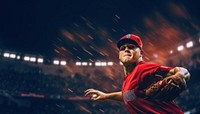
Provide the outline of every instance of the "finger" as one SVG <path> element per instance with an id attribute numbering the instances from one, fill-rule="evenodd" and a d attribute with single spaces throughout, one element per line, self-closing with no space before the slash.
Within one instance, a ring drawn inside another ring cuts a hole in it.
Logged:
<path id="1" fill-rule="evenodd" d="M 94 92 L 89 91 L 85 93 L 85 97 L 86 96 L 90 94 L 93 94 Z"/>
<path id="2" fill-rule="evenodd" d="M 173 69 L 171 69 L 168 74 L 168 75 L 172 75 L 175 74 L 175 70 Z"/>
<path id="3" fill-rule="evenodd" d="M 93 90 L 95 89 L 89 89 L 85 90 L 85 93 L 89 91 Z"/>
<path id="4" fill-rule="evenodd" d="M 91 91 L 87 91 L 85 94 L 85 96 L 89 95 L 90 94 L 98 94 L 98 91 L 94 90 L 89 90 Z"/>
<path id="5" fill-rule="evenodd" d="M 95 90 L 93 89 L 87 89 L 86 91 L 85 89 L 85 94 L 88 94 L 89 91 L 89 93 Z"/>

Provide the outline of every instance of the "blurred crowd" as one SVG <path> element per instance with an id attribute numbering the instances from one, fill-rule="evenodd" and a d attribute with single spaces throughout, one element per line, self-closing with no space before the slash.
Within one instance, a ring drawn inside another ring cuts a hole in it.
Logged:
<path id="1" fill-rule="evenodd" d="M 25 66 L 27 68 L 20 67 L 16 67 L 16 63 L 11 60 L 6 62 L 1 58 L 0 73 L 0 109 L 0 113 L 12 113 L 12 114 L 20 112 L 20 114 L 24 113 L 35 114 L 71 114 L 84 114 L 90 113 L 99 114 L 103 113 L 108 114 L 124 114 L 128 113 L 123 104 L 124 103 L 113 101 L 103 101 L 96 102 L 85 99 L 84 95 L 84 91 L 89 88 L 93 88 L 101 90 L 106 92 L 119 91 L 121 87 L 121 83 L 123 79 L 123 74 L 116 73 L 114 78 L 109 76 L 104 72 L 109 70 L 114 72 L 118 71 L 121 66 L 117 67 L 113 66 L 97 68 L 95 67 L 90 67 L 90 72 L 88 68 L 79 66 L 78 69 L 82 69 L 86 73 L 79 72 L 75 72 L 72 74 L 67 74 L 64 76 L 56 75 L 45 74 L 40 68 L 34 67 L 29 67 Z M 189 68 L 192 77 L 188 84 L 188 88 L 174 101 L 181 107 L 185 113 L 200 113 L 200 92 L 198 91 L 200 88 L 199 73 L 200 75 L 200 53 L 194 55 L 192 59 L 193 63 Z M 35 98 L 32 96 L 29 98 L 24 98 L 20 96 L 22 93 L 28 95 L 32 94 L 37 95 L 43 95 L 43 98 Z M 14 104 L 11 103 L 14 102 Z"/>
<path id="2" fill-rule="evenodd" d="M 189 70 L 191 74 L 191 78 L 188 84 L 188 88 L 176 99 L 177 104 L 187 113 L 193 114 L 197 114 L 200 113 L 200 91 L 199 93 L 200 85 L 200 53 L 195 53 L 192 57 L 189 63 L 184 62 L 180 62 L 180 65 L 184 66 L 188 66 L 187 67 Z"/>
<path id="3" fill-rule="evenodd" d="M 87 68 L 81 67 L 78 68 L 84 69 L 85 73 L 76 72 L 72 74 L 66 74 L 66 76 L 61 76 L 56 73 L 54 75 L 50 74 L 46 74 L 40 70 L 42 69 L 24 64 L 24 67 L 19 65 L 21 62 L 12 61 L 4 60 L 2 58 L 0 68 L 0 94 L 3 99 L 0 98 L 0 113 L 7 113 L 11 114 L 15 113 L 44 114 L 72 114 L 77 113 L 75 114 L 94 113 L 96 114 L 101 113 L 127 113 L 127 112 L 123 104 L 124 103 L 111 101 L 101 102 L 97 102 L 91 101 L 86 97 L 84 95 L 84 91 L 89 88 L 99 89 L 106 92 L 111 91 L 120 91 L 121 85 L 122 76 L 117 76 L 115 80 L 111 77 L 106 76 L 105 72 L 105 68 L 101 67 L 101 68 L 90 67 L 94 72 L 87 72 Z M 10 101 L 5 101 L 5 96 Z M 42 96 L 42 98 L 38 98 L 38 96 Z M 23 99 L 22 102 L 18 99 Z M 8 94 L 11 97 L 7 97 Z M 9 103 L 13 101 L 15 103 Z M 60 67 L 59 65 L 55 67 Z"/>

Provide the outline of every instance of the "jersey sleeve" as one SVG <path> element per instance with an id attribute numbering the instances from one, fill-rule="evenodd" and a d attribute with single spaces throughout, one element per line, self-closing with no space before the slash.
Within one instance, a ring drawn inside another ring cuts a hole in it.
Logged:
<path id="1" fill-rule="evenodd" d="M 172 68 L 172 67 L 165 66 L 159 65 L 156 69 L 154 73 L 154 75 L 159 75 L 164 76 L 162 78 L 166 77 L 168 73 Z"/>
<path id="2" fill-rule="evenodd" d="M 140 74 L 140 78 L 138 82 L 138 88 L 139 86 L 138 90 L 139 90 L 138 94 L 141 96 L 145 93 L 143 93 L 144 91 L 143 90 L 147 88 L 154 83 L 160 80 L 165 77 L 166 77 L 167 73 L 173 68 L 165 66 L 164 66 L 157 64 L 146 64 L 145 66 L 141 68 L 142 73 Z"/>
<path id="3" fill-rule="evenodd" d="M 143 66 L 143 71 L 146 71 L 142 73 L 141 78 L 142 79 L 143 79 L 147 78 L 148 82 L 150 80 L 154 80 L 155 77 L 156 79 L 156 80 L 160 78 L 162 78 L 166 77 L 168 73 L 172 68 L 170 67 L 157 64 L 147 64 L 144 68 Z"/>

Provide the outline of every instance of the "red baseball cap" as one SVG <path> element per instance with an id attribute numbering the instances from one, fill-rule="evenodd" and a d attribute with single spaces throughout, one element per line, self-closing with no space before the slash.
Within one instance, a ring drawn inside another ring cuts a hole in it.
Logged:
<path id="1" fill-rule="evenodd" d="M 141 40 L 139 36 L 132 34 L 128 34 L 126 35 L 125 35 L 121 38 L 120 39 L 117 44 L 118 49 L 119 48 L 123 45 L 127 43 L 134 44 L 141 49 L 142 49 L 142 47 L 143 45 Z"/>

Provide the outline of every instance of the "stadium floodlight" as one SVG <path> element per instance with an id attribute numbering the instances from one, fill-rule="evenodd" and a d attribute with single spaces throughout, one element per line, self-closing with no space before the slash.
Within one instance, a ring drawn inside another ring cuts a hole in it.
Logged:
<path id="1" fill-rule="evenodd" d="M 59 65 L 59 60 L 55 60 L 54 59 L 53 64 L 58 65 Z"/>
<path id="2" fill-rule="evenodd" d="M 20 58 L 19 54 L 16 58 L 19 60 Z"/>
<path id="3" fill-rule="evenodd" d="M 82 62 L 82 66 L 87 66 L 89 64 L 86 62 Z"/>
<path id="4" fill-rule="evenodd" d="M 199 38 L 199 44 L 200 42 L 200 36 Z"/>
<path id="5" fill-rule="evenodd" d="M 194 42 L 190 41 L 186 43 L 186 47 L 189 48 L 193 47 L 193 43 Z"/>
<path id="6" fill-rule="evenodd" d="M 60 65 L 64 65 L 63 66 L 67 64 L 65 60 L 64 62 L 63 59 L 60 63 Z"/>
<path id="7" fill-rule="evenodd" d="M 170 50 L 170 54 L 173 54 L 173 50 Z"/>
<path id="8" fill-rule="evenodd" d="M 36 62 L 36 57 L 30 57 L 30 61 L 32 62 Z"/>
<path id="9" fill-rule="evenodd" d="M 107 63 L 105 62 L 95 62 L 95 66 L 107 66 Z"/>
<path id="10" fill-rule="evenodd" d="M 24 56 L 24 61 L 30 61 L 30 57 L 28 56 Z"/>
<path id="11" fill-rule="evenodd" d="M 43 58 L 38 58 L 37 61 L 39 63 L 43 63 L 44 59 L 43 61 Z"/>
<path id="12" fill-rule="evenodd" d="M 90 61 L 89 66 L 92 66 L 92 63 Z"/>
<path id="13" fill-rule="evenodd" d="M 101 66 L 107 66 L 107 63 L 105 62 L 101 62 Z"/>
<path id="14" fill-rule="evenodd" d="M 10 58 L 15 59 L 16 58 L 16 54 L 11 53 L 10 56 Z"/>
<path id="15" fill-rule="evenodd" d="M 113 66 L 113 62 L 108 62 L 107 65 L 109 66 Z"/>
<path id="16" fill-rule="evenodd" d="M 154 58 L 158 58 L 158 54 L 155 53 L 151 56 Z"/>
<path id="17" fill-rule="evenodd" d="M 95 62 L 95 66 L 101 66 L 101 62 Z"/>
<path id="18" fill-rule="evenodd" d="M 177 49 L 178 51 L 182 51 L 184 48 L 184 46 L 182 45 L 178 46 Z"/>
<path id="19" fill-rule="evenodd" d="M 75 65 L 77 66 L 81 66 L 81 62 L 76 62 Z"/>
<path id="20" fill-rule="evenodd" d="M 10 53 L 7 53 L 7 52 L 2 55 L 7 58 L 10 56 Z"/>

